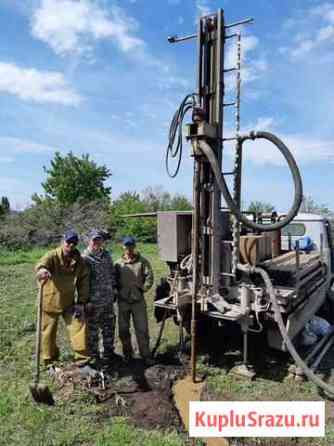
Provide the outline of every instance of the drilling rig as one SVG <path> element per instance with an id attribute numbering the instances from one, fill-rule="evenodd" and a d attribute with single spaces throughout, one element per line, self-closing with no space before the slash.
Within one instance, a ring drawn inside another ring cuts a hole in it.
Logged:
<path id="1" fill-rule="evenodd" d="M 278 137 L 266 131 L 255 131 L 245 134 L 240 131 L 241 54 L 242 44 L 241 28 L 253 20 L 249 19 L 231 24 L 225 24 L 224 10 L 220 9 L 215 13 L 200 18 L 197 33 L 182 37 L 173 36 L 168 38 L 170 43 L 178 43 L 197 38 L 198 56 L 197 92 L 187 95 L 175 114 L 170 127 L 168 148 L 166 154 L 166 167 L 170 176 L 175 177 L 180 167 L 183 141 L 183 120 L 187 112 L 192 111 L 192 122 L 187 125 L 186 139 L 191 143 L 191 155 L 193 159 L 193 210 L 188 212 L 158 212 L 158 241 L 160 256 L 169 265 L 169 275 L 157 289 L 155 304 L 156 312 L 163 314 L 162 319 L 174 315 L 181 327 L 186 327 L 191 335 L 191 353 L 192 379 L 196 380 L 196 348 L 197 320 L 203 316 L 223 324 L 229 321 L 240 325 L 243 336 L 243 363 L 239 368 L 240 373 L 252 378 L 255 374 L 248 362 L 248 337 L 251 332 L 263 333 L 267 338 L 269 346 L 284 351 L 288 350 L 298 366 L 303 368 L 305 374 L 317 384 L 333 394 L 333 390 L 316 375 L 305 363 L 295 349 L 294 341 L 305 325 L 325 302 L 332 282 L 331 264 L 324 259 L 323 246 L 309 254 L 299 248 L 298 241 L 284 249 L 281 244 L 281 232 L 297 215 L 302 199 L 302 182 L 298 167 L 290 151 Z M 291 209 L 284 215 L 258 215 L 241 212 L 241 194 L 243 149 L 245 141 L 266 139 L 278 149 L 288 164 L 294 184 L 294 197 Z M 229 106 L 235 108 L 235 135 L 227 137 L 224 133 L 224 114 Z M 236 89 L 235 101 L 229 102 L 225 100 L 226 75 L 235 71 Z M 236 66 L 225 67 L 226 46 L 233 38 L 236 42 L 237 54 Z M 226 163 L 224 147 L 227 142 L 234 143 L 234 166 L 232 171 L 224 171 Z M 177 169 L 171 173 L 170 162 L 173 158 Z M 228 181 L 232 182 L 232 193 L 229 189 Z"/>

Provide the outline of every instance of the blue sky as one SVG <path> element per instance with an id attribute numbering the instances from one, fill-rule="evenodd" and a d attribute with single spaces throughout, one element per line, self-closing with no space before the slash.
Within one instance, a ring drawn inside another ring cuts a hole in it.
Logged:
<path id="1" fill-rule="evenodd" d="M 142 191 L 148 186 L 161 186 L 168 191 L 184 193 L 191 197 L 192 168 L 189 150 L 185 149 L 181 171 L 175 180 L 169 179 L 164 169 L 164 157 L 169 123 L 175 110 L 185 95 L 196 90 L 196 43 L 192 42 L 176 45 L 167 44 L 167 35 L 194 33 L 198 16 L 224 8 L 227 23 L 254 16 L 255 23 L 241 29 L 243 37 L 242 102 L 241 114 L 243 130 L 259 129 L 271 131 L 283 139 L 293 152 L 302 172 L 305 193 L 334 209 L 334 198 L 331 184 L 334 155 L 333 119 L 334 105 L 334 2 L 313 0 L 227 0 L 223 1 L 209 0 L 0 0 L 0 13 L 0 195 L 8 195 L 13 207 L 20 208 L 28 205 L 32 194 L 42 192 L 41 183 L 45 178 L 42 166 L 48 166 L 55 150 L 65 153 L 71 150 L 76 154 L 89 153 L 96 162 L 106 164 L 113 174 L 110 182 L 114 197 L 128 190 Z M 280 156 L 267 144 L 252 143 L 245 146 L 243 201 L 262 200 L 271 202 L 280 210 L 286 210 L 291 201 L 292 187 L 288 172 Z M 233 133 L 234 115 L 230 112 L 225 115 L 225 134 Z M 226 64 L 235 64 L 235 47 L 230 43 L 226 49 Z M 226 146 L 225 168 L 232 163 L 231 148 Z M 227 81 L 227 96 L 233 98 L 233 78 Z"/>

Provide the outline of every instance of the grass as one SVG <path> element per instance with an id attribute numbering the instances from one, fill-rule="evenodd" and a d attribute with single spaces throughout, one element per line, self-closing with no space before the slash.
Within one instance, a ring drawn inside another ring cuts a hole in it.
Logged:
<path id="1" fill-rule="evenodd" d="M 72 446 L 76 445 L 89 446 L 94 445 L 103 446 L 116 445 L 129 446 L 141 444 L 151 446 L 182 446 L 186 440 L 175 432 L 146 431 L 130 427 L 126 419 L 98 417 L 102 405 L 95 404 L 87 394 L 79 392 L 73 401 L 59 403 L 53 408 L 38 406 L 32 403 L 28 387 L 31 380 L 35 333 L 35 302 L 37 289 L 33 273 L 33 264 L 46 250 L 34 250 L 30 252 L 2 252 L 0 268 L 0 430 L 0 445 L 45 446 Z M 144 255 L 151 259 L 157 281 L 165 272 L 165 266 L 158 259 L 155 245 L 148 245 L 144 247 L 139 245 Z M 154 341 L 159 327 L 153 321 L 153 288 L 147 296 L 152 342 Z M 176 330 L 170 321 L 167 325 L 167 336 L 176 344 Z M 116 245 L 112 253 L 115 259 L 121 254 L 121 248 Z M 52 384 L 44 374 L 41 379 L 52 388 Z M 71 353 L 65 350 L 63 357 L 68 357 Z"/>
<path id="2" fill-rule="evenodd" d="M 0 265 L 17 265 L 37 262 L 50 248 L 34 248 L 29 250 L 23 249 L 13 250 L 4 248 L 0 248 Z M 138 243 L 138 250 L 144 250 L 145 255 L 151 258 L 156 256 L 157 249 L 155 244 L 145 244 Z M 117 244 L 113 244 L 108 247 L 112 250 L 114 259 L 118 258 L 122 254 L 122 249 L 121 245 Z M 83 250 L 84 246 L 80 244 L 78 249 Z"/>
<path id="3" fill-rule="evenodd" d="M 31 378 L 35 333 L 35 302 L 37 289 L 33 273 L 33 264 L 46 250 L 35 249 L 30 252 L 20 251 L 0 251 L 0 262 L 0 445 L 45 446 L 112 446 L 116 445 L 129 446 L 141 445 L 150 446 L 180 446 L 186 444 L 186 439 L 174 431 L 162 432 L 157 430 L 147 431 L 131 427 L 126 418 L 107 418 L 101 414 L 102 405 L 95 404 L 91 397 L 83 392 L 77 391 L 75 397 L 69 401 L 57 403 L 53 408 L 38 406 L 32 403 L 28 387 Z M 323 399 L 311 383 L 297 384 L 286 379 L 286 369 L 265 371 L 253 382 L 243 381 L 227 373 L 226 358 L 222 358 L 221 367 L 208 367 L 200 356 L 198 364 L 199 371 L 207 374 L 208 394 L 216 400 L 287 400 L 316 400 Z M 333 416 L 329 417 L 326 429 L 326 437 L 322 439 L 298 439 L 294 440 L 262 439 L 244 440 L 243 446 L 257 445 L 266 446 L 284 445 L 307 446 L 330 446 L 334 444 Z M 158 258 L 157 247 L 153 245 L 138 245 L 142 254 L 151 260 L 154 271 L 156 284 L 166 273 L 166 267 Z M 168 320 L 160 349 L 167 349 L 177 343 L 177 330 L 172 321 Z M 151 343 L 154 344 L 159 328 L 153 317 L 153 301 L 154 289 L 147 294 L 148 313 L 150 321 Z M 114 260 L 121 254 L 121 247 L 116 245 L 112 247 Z M 62 347 L 63 358 L 71 358 L 66 342 Z M 52 388 L 52 384 L 44 374 L 41 379 Z M 333 406 L 327 401 L 327 409 L 333 411 Z"/>

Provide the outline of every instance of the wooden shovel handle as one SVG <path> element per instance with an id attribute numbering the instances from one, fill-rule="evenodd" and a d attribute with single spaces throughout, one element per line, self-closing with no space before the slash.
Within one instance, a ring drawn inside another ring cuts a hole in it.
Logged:
<path id="1" fill-rule="evenodd" d="M 39 282 L 38 286 L 37 307 L 37 312 L 36 335 L 36 365 L 35 378 L 35 382 L 36 386 L 39 382 L 40 370 L 40 364 L 41 342 L 41 325 L 43 306 L 43 289 L 47 280 L 42 280 L 44 281 Z"/>

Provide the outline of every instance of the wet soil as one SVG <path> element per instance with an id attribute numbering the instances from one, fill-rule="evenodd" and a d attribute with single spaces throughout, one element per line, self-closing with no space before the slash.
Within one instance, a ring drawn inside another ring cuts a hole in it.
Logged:
<path id="1" fill-rule="evenodd" d="M 103 405 L 103 410 L 99 412 L 97 421 L 112 417 L 119 416 L 127 417 L 134 426 L 146 429 L 174 429 L 180 432 L 184 432 L 183 423 L 175 406 L 173 396 L 173 384 L 186 374 L 186 368 L 183 363 L 173 357 L 163 356 L 158 356 L 155 365 L 145 368 L 141 360 L 133 360 L 130 364 L 125 364 L 119 359 L 118 363 L 104 373 L 104 383 L 100 376 L 89 379 L 81 377 L 78 369 L 72 366 L 61 368 L 57 373 L 55 379 L 58 388 L 55 399 L 68 400 L 74 399 L 78 391 L 86 391 L 92 398 L 92 402 Z"/>

